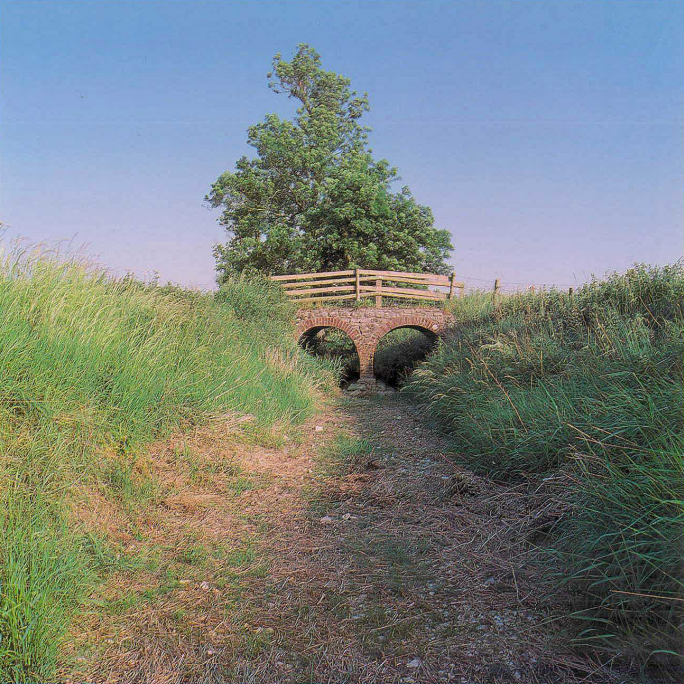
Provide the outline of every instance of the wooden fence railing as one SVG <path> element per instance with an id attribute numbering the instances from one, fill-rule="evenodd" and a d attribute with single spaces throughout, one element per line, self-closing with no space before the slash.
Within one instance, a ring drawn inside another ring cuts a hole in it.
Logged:
<path id="1" fill-rule="evenodd" d="M 282 284 L 287 294 L 298 302 L 305 302 L 329 300 L 359 300 L 369 297 L 375 297 L 375 306 L 382 307 L 382 296 L 423 301 L 443 301 L 453 298 L 456 289 L 462 294 L 466 284 L 455 281 L 455 273 L 448 276 L 431 274 L 361 269 L 339 271 L 275 276 L 270 279 Z M 442 290 L 427 289 L 431 286 L 446 289 Z M 415 287 L 401 287 L 400 284 L 409 284 Z"/>

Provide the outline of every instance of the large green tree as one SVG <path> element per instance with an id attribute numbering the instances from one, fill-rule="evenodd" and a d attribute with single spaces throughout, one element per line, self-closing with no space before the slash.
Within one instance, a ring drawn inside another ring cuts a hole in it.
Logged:
<path id="1" fill-rule="evenodd" d="M 302 43 L 289 63 L 276 54 L 269 78 L 269 88 L 300 101 L 293 122 L 271 114 L 248 130 L 248 142 L 256 151 L 256 158 L 239 158 L 235 171 L 221 174 L 205 199 L 214 207 L 224 208 L 219 220 L 228 233 L 228 242 L 215 248 L 219 283 L 234 272 L 257 271 L 272 274 L 322 271 L 352 268 L 448 272 L 445 260 L 452 248 L 448 231 L 436 229 L 430 208 L 417 204 L 407 187 L 396 193 L 391 187 L 400 178 L 386 160 L 375 161 L 368 146 L 368 129 L 358 121 L 369 108 L 367 94 L 361 96 L 350 90 L 350 80 L 321 68 L 320 56 L 309 46 Z"/>

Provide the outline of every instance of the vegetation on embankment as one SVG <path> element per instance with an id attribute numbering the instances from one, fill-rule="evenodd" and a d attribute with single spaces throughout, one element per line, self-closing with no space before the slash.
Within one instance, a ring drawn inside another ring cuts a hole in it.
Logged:
<path id="1" fill-rule="evenodd" d="M 559 582 L 574 592 L 579 642 L 637 659 L 642 665 L 681 665 L 684 508 L 684 441 L 682 433 L 682 335 L 684 320 L 684 267 L 680 264 L 661 268 L 641 266 L 580 287 L 573 295 L 557 292 L 509 296 L 492 305 L 491 294 L 477 294 L 454 301 L 455 332 L 412 376 L 404 392 L 422 403 L 426 414 L 452 435 L 455 454 L 477 472 L 501 480 L 525 480 L 556 473 L 572 485 L 558 494 L 570 502 L 543 543 L 551 569 L 558 572 Z"/>
<path id="2" fill-rule="evenodd" d="M 250 414 L 256 427 L 299 422 L 314 409 L 314 386 L 328 377 L 293 343 L 289 305 L 273 287 L 255 280 L 228 281 L 218 296 L 167 287 L 148 286 L 130 279 L 117 280 L 78 261 L 60 261 L 41 254 L 6 254 L 0 265 L 0 681 L 45 681 L 53 676 L 60 643 L 83 595 L 108 573 L 106 541 L 92 534 L 74 515 L 76 504 L 91 508 L 93 497 L 119 502 L 154 495 L 155 478 L 139 461 L 145 444 L 224 413 Z"/>

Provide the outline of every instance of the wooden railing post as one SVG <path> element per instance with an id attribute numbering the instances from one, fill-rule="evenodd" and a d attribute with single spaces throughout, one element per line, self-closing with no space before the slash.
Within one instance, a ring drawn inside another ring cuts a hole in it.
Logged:
<path id="1" fill-rule="evenodd" d="M 298 302 L 313 302 L 335 300 L 361 300 L 368 297 L 375 297 L 376 307 L 382 307 L 384 296 L 424 301 L 446 301 L 449 295 L 445 292 L 411 287 L 401 287 L 401 284 L 444 287 L 449 288 L 452 296 L 458 287 L 463 295 L 464 283 L 455 282 L 454 276 L 408 272 L 384 271 L 358 268 L 338 271 L 271 276 L 271 280 L 279 283 L 285 288 L 285 294 Z M 385 279 L 390 282 L 391 288 L 384 285 Z"/>
<path id="2" fill-rule="evenodd" d="M 454 286 L 455 280 L 455 274 L 453 271 L 450 277 L 450 286 L 449 291 L 448 298 L 450 301 L 453 297 Z"/>
<path id="3" fill-rule="evenodd" d="M 496 304 L 496 299 L 500 284 L 500 283 L 499 279 L 495 279 L 492 300 L 493 298 L 493 303 Z"/>

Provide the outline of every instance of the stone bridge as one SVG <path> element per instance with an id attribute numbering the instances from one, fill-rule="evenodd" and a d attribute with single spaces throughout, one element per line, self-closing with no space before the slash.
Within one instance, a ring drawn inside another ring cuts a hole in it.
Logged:
<path id="1" fill-rule="evenodd" d="M 329 308 L 300 309 L 296 316 L 296 337 L 298 341 L 303 342 L 314 337 L 322 330 L 330 327 L 339 329 L 347 333 L 354 343 L 360 362 L 360 382 L 372 383 L 374 379 L 374 354 L 380 339 L 390 331 L 401 328 L 409 328 L 419 330 L 434 338 L 444 332 L 453 322 L 452 315 L 440 308 L 434 307 L 429 308 L 423 307 L 404 308 L 390 307 L 372 308 L 368 307 L 348 308 Z"/>

